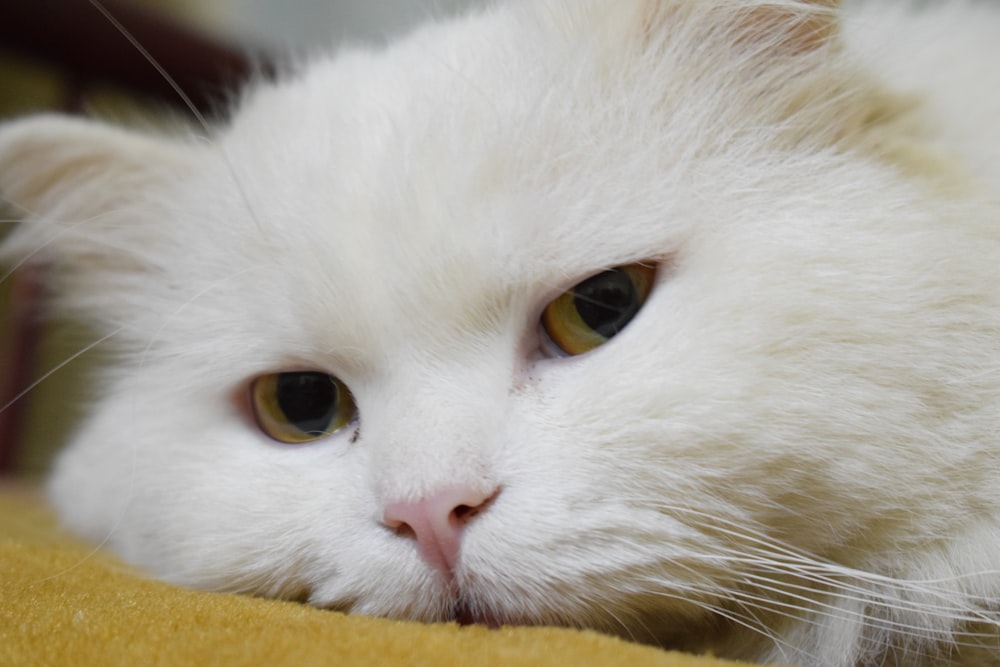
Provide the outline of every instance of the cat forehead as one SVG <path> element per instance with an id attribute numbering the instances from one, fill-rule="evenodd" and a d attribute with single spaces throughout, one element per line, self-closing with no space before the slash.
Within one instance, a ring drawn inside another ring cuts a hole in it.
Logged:
<path id="1" fill-rule="evenodd" d="M 642 42 L 646 25 L 635 19 L 644 2 L 561 2 L 558 0 L 501 6 L 451 23 L 433 24 L 384 50 L 353 50 L 316 60 L 275 84 L 266 84 L 249 93 L 230 127 L 217 136 L 213 178 L 191 179 L 209 195 L 195 201 L 224 201 L 214 219 L 241 220 L 251 239 L 225 237 L 225 249 L 241 266 L 270 266 L 289 300 L 378 322 L 463 320 L 470 311 L 489 318 L 503 319 L 502 305 L 517 297 L 533 307 L 605 267 L 684 256 L 680 246 L 720 225 L 729 227 L 773 207 L 766 194 L 782 194 L 790 190 L 778 185 L 809 170 L 795 168 L 785 148 L 773 148 L 768 127 L 780 128 L 784 100 L 763 95 L 777 80 L 765 75 L 759 82 L 732 68 L 713 54 L 694 49 L 703 17 L 694 11 L 652 57 Z M 590 9 L 608 8 L 608 22 Z M 759 71 L 734 58 L 732 67 Z"/>
<path id="2" fill-rule="evenodd" d="M 385 52 L 352 51 L 311 63 L 299 75 L 253 93 L 219 144 L 244 194 L 232 200 L 235 206 L 246 204 L 262 225 L 284 238 L 287 250 L 325 256 L 340 272 L 369 275 L 371 257 L 429 280 L 442 280 L 445 275 L 508 281 L 569 280 L 579 274 L 657 253 L 664 233 L 662 226 L 621 230 L 625 206 L 620 188 L 636 184 L 627 167 L 609 174 L 607 152 L 625 151 L 615 133 L 583 112 L 577 80 L 565 73 L 561 54 L 526 47 L 541 38 L 496 21 L 480 21 L 474 16 L 461 26 L 431 26 Z M 545 266 L 550 276 L 539 276 L 539 266 Z"/>

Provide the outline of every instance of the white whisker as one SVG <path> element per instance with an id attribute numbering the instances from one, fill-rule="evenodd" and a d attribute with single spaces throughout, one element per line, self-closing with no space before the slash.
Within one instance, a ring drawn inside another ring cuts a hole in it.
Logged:
<path id="1" fill-rule="evenodd" d="M 178 97 L 206 131 L 210 131 L 210 126 L 201 112 L 182 88 L 166 70 L 132 34 L 99 0 L 90 0 L 91 4 L 131 45 L 157 72 L 162 79 L 170 86 Z"/>

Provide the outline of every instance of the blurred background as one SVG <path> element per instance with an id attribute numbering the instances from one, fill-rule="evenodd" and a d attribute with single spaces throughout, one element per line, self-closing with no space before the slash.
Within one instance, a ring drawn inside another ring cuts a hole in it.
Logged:
<path id="1" fill-rule="evenodd" d="M 146 125 L 162 114 L 190 114 L 160 74 L 113 24 L 120 22 L 178 82 L 206 115 L 224 113 L 226 95 L 253 71 L 266 70 L 290 54 L 329 50 L 344 42 L 381 43 L 424 19 L 452 14 L 480 0 L 105 0 L 102 11 L 88 0 L 0 0 L 0 121 L 20 115 L 50 110 L 104 117 L 120 123 L 139 118 Z M 45 474 L 54 451 L 60 447 L 87 404 L 92 369 L 101 363 L 101 348 L 76 356 L 97 337 L 76 324 L 44 317 L 43 272 L 0 266 L 0 474 L 36 479 Z M 0 201 L 0 239 L 14 227 L 16 212 Z"/>

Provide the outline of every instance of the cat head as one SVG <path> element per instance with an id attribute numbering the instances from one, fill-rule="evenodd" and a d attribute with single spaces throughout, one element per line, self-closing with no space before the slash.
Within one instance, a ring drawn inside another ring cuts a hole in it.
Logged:
<path id="1" fill-rule="evenodd" d="M 93 388 L 91 413 L 55 466 L 51 494 L 67 524 L 163 577 L 187 585 L 307 600 L 320 606 L 403 618 L 584 625 L 654 642 L 694 644 L 699 624 L 743 626 L 772 637 L 797 586 L 817 591 L 832 586 L 799 566 L 873 568 L 886 551 L 920 544 L 955 516 L 918 519 L 959 477 L 939 463 L 962 447 L 941 448 L 949 410 L 992 387 L 955 383 L 950 369 L 992 359 L 954 290 L 973 291 L 974 260 L 946 267 L 940 251 L 982 241 L 944 232 L 936 222 L 945 215 L 909 162 L 879 142 L 898 110 L 837 46 L 834 11 L 823 2 L 547 2 L 497 7 L 424 28 L 384 50 L 348 50 L 246 91 L 230 124 L 164 138 L 56 116 L 17 121 L 0 130 L 0 191 L 27 215 L 3 251 L 16 261 L 46 260 L 60 306 L 97 324 L 122 356 Z M 587 340 L 595 322 L 584 313 L 590 289 L 626 299 L 626 323 Z M 853 608 L 864 603 L 845 595 L 830 604 Z M 803 619 L 824 612 L 799 599 Z"/>

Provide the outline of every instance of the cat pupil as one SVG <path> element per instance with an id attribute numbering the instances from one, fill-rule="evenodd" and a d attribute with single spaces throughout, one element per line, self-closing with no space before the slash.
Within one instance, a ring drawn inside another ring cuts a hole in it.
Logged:
<path id="1" fill-rule="evenodd" d="M 295 373 L 282 373 L 277 379 L 275 392 L 278 405 L 288 422 L 303 432 L 312 435 L 321 435 L 327 433 L 334 415 L 339 397 L 338 387 L 328 375 L 317 372 L 297 372 Z"/>
<path id="2" fill-rule="evenodd" d="M 601 273 L 582 282 L 573 289 L 574 306 L 583 322 L 597 333 L 606 338 L 611 338 L 622 330 L 633 318 L 641 306 L 635 286 L 627 272 L 620 268 L 616 268 Z"/>

